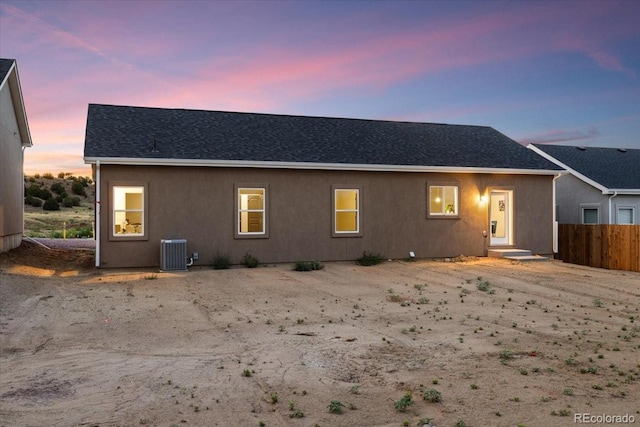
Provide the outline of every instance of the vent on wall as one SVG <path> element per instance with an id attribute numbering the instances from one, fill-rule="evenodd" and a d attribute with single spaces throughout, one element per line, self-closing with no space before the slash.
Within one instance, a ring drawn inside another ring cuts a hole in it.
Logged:
<path id="1" fill-rule="evenodd" d="M 160 267 L 161 271 L 173 271 L 178 270 L 187 271 L 187 241 L 184 239 L 178 239 L 166 240 L 162 239 L 161 244 Z"/>

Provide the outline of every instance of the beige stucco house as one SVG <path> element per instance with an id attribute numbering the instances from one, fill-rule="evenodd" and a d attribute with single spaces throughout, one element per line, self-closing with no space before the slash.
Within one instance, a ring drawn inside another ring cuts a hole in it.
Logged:
<path id="1" fill-rule="evenodd" d="M 380 253 L 390 258 L 408 258 L 411 251 L 418 257 L 486 256 L 490 248 L 523 247 L 539 254 L 553 253 L 553 179 L 562 169 L 490 127 L 352 119 L 101 105 L 90 104 L 88 111 L 84 158 L 93 168 L 96 185 L 97 267 L 136 267 L 160 265 L 161 240 L 186 239 L 188 254 L 199 253 L 194 265 L 208 265 L 217 253 L 228 254 L 236 264 L 248 252 L 263 262 L 291 262 L 301 260 L 354 260 L 366 251 Z"/>
<path id="2" fill-rule="evenodd" d="M 4 252 L 19 246 L 22 240 L 24 224 L 24 179 L 23 170 L 24 148 L 33 146 L 31 140 L 16 61 L 12 59 L 0 59 L 0 203 L 0 252 Z"/>

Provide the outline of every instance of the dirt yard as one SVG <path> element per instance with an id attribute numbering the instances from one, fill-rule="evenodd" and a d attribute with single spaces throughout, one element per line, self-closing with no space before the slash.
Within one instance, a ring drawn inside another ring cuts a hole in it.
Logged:
<path id="1" fill-rule="evenodd" d="M 415 426 L 430 423 L 439 427 L 468 426 L 574 426 L 574 414 L 615 417 L 628 415 L 640 426 L 640 274 L 570 265 L 557 261 L 527 263 L 474 258 L 445 261 L 389 262 L 368 268 L 349 263 L 329 263 L 320 271 L 294 272 L 289 264 L 225 270 L 195 268 L 185 274 L 135 270 L 93 270 L 88 252 L 51 251 L 29 244 L 0 256 L 0 425 L 5 426 L 383 426 Z"/>

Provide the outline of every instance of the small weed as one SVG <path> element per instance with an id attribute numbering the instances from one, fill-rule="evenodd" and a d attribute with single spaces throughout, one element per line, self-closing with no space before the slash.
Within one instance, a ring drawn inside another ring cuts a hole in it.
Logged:
<path id="1" fill-rule="evenodd" d="M 157 274 L 149 274 L 144 276 L 144 280 L 154 280 L 158 278 Z"/>
<path id="2" fill-rule="evenodd" d="M 593 386 L 592 384 L 592 388 L 596 390 L 602 390 L 603 388 L 602 386 L 598 384 L 594 384 Z"/>
<path id="3" fill-rule="evenodd" d="M 474 383 L 470 385 L 471 389 L 476 390 L 480 387 L 476 384 Z"/>
<path id="4" fill-rule="evenodd" d="M 418 421 L 417 426 L 421 427 L 426 424 L 430 425 L 432 423 L 433 419 L 428 417 L 424 418 L 422 418 Z"/>
<path id="5" fill-rule="evenodd" d="M 320 270 L 324 268 L 323 264 L 317 261 L 299 261 L 295 263 L 294 262 L 293 269 L 295 271 L 309 271 Z"/>
<path id="6" fill-rule="evenodd" d="M 574 389 L 570 387 L 566 387 L 563 391 L 563 395 L 572 396 L 574 395 Z"/>
<path id="7" fill-rule="evenodd" d="M 329 412 L 335 414 L 342 414 L 343 408 L 346 406 L 340 402 L 336 400 L 332 400 L 328 406 L 328 408 L 327 406 Z"/>
<path id="8" fill-rule="evenodd" d="M 577 361 L 573 358 L 571 357 L 567 359 L 566 358 L 565 362 L 568 366 L 569 365 L 573 366 L 577 364 Z"/>
<path id="9" fill-rule="evenodd" d="M 291 418 L 302 418 L 305 416 L 304 412 L 300 410 L 297 410 L 288 415 Z"/>
<path id="10" fill-rule="evenodd" d="M 528 370 L 524 368 L 521 368 L 520 370 L 520 374 L 523 375 L 528 375 Z"/>
<path id="11" fill-rule="evenodd" d="M 491 287 L 491 283 L 487 281 L 484 281 L 480 282 L 476 285 L 477 289 L 484 292 L 488 292 L 489 291 Z"/>
<path id="12" fill-rule="evenodd" d="M 261 427 L 265 427 L 266 425 L 267 424 L 263 421 L 259 421 L 258 426 Z"/>
<path id="13" fill-rule="evenodd" d="M 431 380 L 432 384 L 437 385 L 439 381 L 437 378 Z"/>
<path id="14" fill-rule="evenodd" d="M 467 427 L 467 426 L 464 420 L 458 420 L 454 425 L 454 427 Z"/>
<path id="15" fill-rule="evenodd" d="M 212 264 L 213 269 L 229 269 L 232 263 L 229 255 L 225 253 L 217 253 L 214 257 Z"/>
<path id="16" fill-rule="evenodd" d="M 419 291 L 422 291 L 424 287 L 424 285 L 420 284 L 415 284 L 414 287 L 416 289 Z"/>
<path id="17" fill-rule="evenodd" d="M 254 268 L 258 266 L 259 262 L 257 258 L 247 252 L 244 256 L 241 261 L 241 264 L 248 268 Z"/>
<path id="18" fill-rule="evenodd" d="M 141 418 L 140 420 L 139 418 L 139 424 L 144 425 L 148 424 L 149 420 L 145 418 Z"/>
<path id="19" fill-rule="evenodd" d="M 251 377 L 252 375 L 252 371 L 248 369 L 245 369 L 242 374 L 242 376 L 247 377 Z"/>
<path id="20" fill-rule="evenodd" d="M 595 298 L 593 301 L 594 306 L 598 307 L 602 307 L 603 303 L 602 302 L 599 298 Z"/>
<path id="21" fill-rule="evenodd" d="M 428 402 L 436 403 L 437 402 L 441 402 L 442 397 L 440 392 L 432 388 L 425 390 L 422 395 L 424 400 Z"/>
<path id="22" fill-rule="evenodd" d="M 402 412 L 406 412 L 409 406 L 413 405 L 414 403 L 412 400 L 412 393 L 410 392 L 406 392 L 403 396 L 403 397 L 398 400 L 394 403 L 394 409 L 397 411 Z"/>
<path id="23" fill-rule="evenodd" d="M 279 398 L 277 393 L 272 393 L 270 397 L 271 403 L 274 404 L 278 403 L 278 400 Z"/>
<path id="24" fill-rule="evenodd" d="M 355 385 L 350 388 L 349 392 L 353 394 L 359 394 L 359 391 L 360 385 Z"/>
<path id="25" fill-rule="evenodd" d="M 384 256 L 378 253 L 375 253 L 364 251 L 362 256 L 355 261 L 360 265 L 365 266 L 371 266 L 379 264 L 383 262 L 385 258 Z"/>

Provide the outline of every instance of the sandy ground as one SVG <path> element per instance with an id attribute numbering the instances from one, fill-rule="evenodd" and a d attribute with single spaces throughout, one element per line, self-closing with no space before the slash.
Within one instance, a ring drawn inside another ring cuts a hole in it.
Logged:
<path id="1" fill-rule="evenodd" d="M 94 270 L 88 251 L 48 251 L 32 243 L 0 256 L 0 426 L 417 426 L 431 420 L 435 426 L 574 426 L 574 414 L 621 416 L 629 414 L 640 426 L 640 274 L 590 268 L 553 261 L 524 264 L 492 259 L 465 259 L 442 261 L 390 262 L 367 268 L 348 263 L 328 263 L 323 271 L 293 272 L 290 265 L 215 270 L 200 268 L 182 274 L 135 270 Z M 328 412 L 332 400 L 343 404 L 342 415 Z M 441 402 L 426 401 L 431 388 L 439 391 Z"/>

